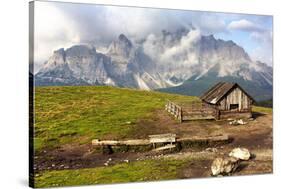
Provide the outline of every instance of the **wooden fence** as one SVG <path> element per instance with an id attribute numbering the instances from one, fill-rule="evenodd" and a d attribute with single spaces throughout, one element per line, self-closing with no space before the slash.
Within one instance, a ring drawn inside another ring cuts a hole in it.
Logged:
<path id="1" fill-rule="evenodd" d="M 200 102 L 192 102 L 191 104 L 183 106 L 182 108 L 183 120 L 192 120 L 209 119 L 215 119 L 216 114 L 216 110 L 211 106 L 207 104 Z"/>
<path id="2" fill-rule="evenodd" d="M 214 108 L 207 104 L 200 102 L 193 102 L 190 104 L 182 106 L 180 106 L 168 100 L 164 108 L 178 120 L 181 122 L 187 120 L 191 120 L 210 119 L 215 119 L 216 115 L 216 111 Z"/>
<path id="3" fill-rule="evenodd" d="M 182 107 L 168 100 L 165 106 L 166 111 L 167 111 L 171 114 L 178 120 L 181 122 L 182 122 Z"/>

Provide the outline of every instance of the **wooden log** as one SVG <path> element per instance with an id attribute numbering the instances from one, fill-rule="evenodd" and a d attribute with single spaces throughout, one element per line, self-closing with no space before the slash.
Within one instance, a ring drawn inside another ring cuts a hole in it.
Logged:
<path id="1" fill-rule="evenodd" d="M 129 145 L 129 146 L 132 145 L 146 145 L 150 144 L 150 141 L 147 139 L 143 139 L 127 140 L 122 141 L 114 140 L 103 140 L 95 139 L 93 140 L 92 141 L 92 145 L 97 146 L 103 146 L 107 145 L 114 146 Z"/>

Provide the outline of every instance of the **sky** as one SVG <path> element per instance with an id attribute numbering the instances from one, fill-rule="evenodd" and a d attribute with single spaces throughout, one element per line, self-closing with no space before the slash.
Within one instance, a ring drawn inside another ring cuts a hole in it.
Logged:
<path id="1" fill-rule="evenodd" d="M 62 48 L 67 48 L 73 45 L 78 44 L 90 43 L 98 46 L 102 46 L 106 47 L 110 42 L 118 37 L 122 33 L 126 35 L 130 40 L 135 41 L 145 38 L 151 34 L 158 35 L 162 30 L 173 31 L 181 27 L 192 28 L 196 28 L 203 35 L 214 35 L 216 39 L 231 40 L 243 47 L 254 61 L 258 60 L 272 66 L 272 40 L 273 36 L 272 29 L 273 21 L 272 16 L 208 12 L 145 8 L 106 6 L 90 4 L 85 4 L 35 1 L 34 40 L 35 46 L 34 53 L 35 57 L 34 61 L 38 69 L 52 55 L 53 51 Z"/>

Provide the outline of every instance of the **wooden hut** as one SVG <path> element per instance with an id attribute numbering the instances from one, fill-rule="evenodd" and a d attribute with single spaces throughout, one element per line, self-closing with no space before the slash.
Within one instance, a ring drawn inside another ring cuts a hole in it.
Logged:
<path id="1" fill-rule="evenodd" d="M 248 118 L 252 117 L 252 105 L 254 101 L 254 99 L 240 86 L 237 83 L 219 82 L 207 91 L 200 97 L 203 103 L 206 105 L 213 107 L 215 110 L 215 114 L 216 119 L 239 118 Z"/>

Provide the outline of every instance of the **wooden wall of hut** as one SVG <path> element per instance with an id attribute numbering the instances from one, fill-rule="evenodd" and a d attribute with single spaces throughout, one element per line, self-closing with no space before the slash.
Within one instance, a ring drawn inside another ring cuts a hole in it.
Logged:
<path id="1" fill-rule="evenodd" d="M 245 110 L 249 110 L 251 107 L 251 99 L 238 87 L 234 89 L 221 100 L 218 106 L 219 110 L 230 110 L 231 103 L 232 104 L 238 104 L 238 110 L 240 111 Z"/>

